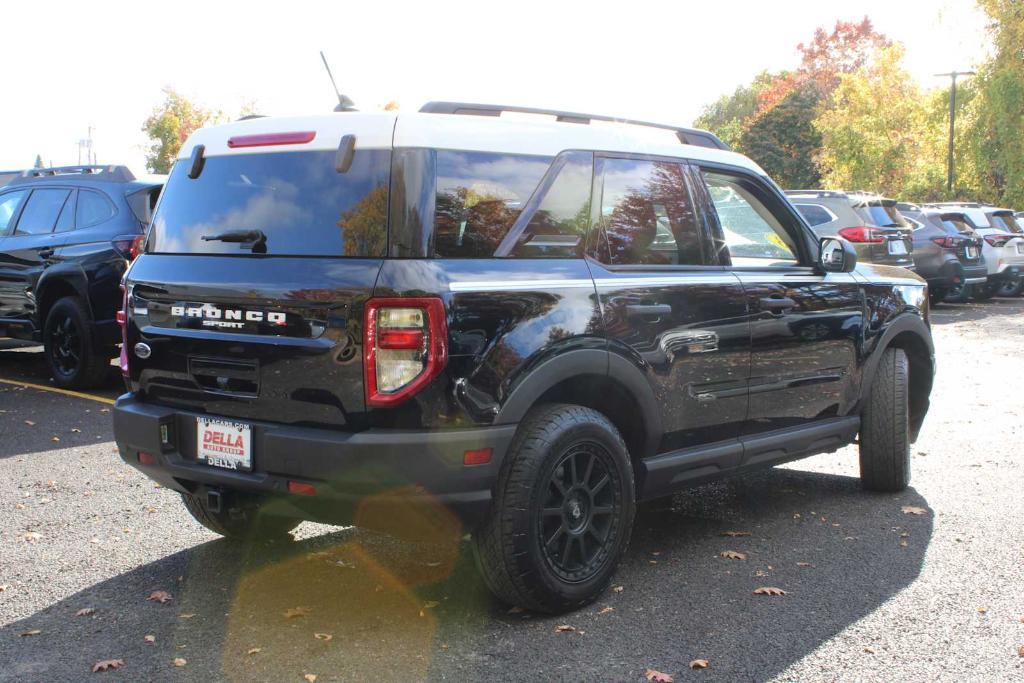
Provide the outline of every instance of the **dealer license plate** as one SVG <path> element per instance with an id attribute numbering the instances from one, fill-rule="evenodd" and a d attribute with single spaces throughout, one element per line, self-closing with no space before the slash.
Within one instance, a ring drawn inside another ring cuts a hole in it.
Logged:
<path id="1" fill-rule="evenodd" d="M 197 418 L 197 459 L 209 465 L 233 470 L 250 471 L 252 467 L 252 452 L 251 425 L 235 422 L 203 418 Z"/>
<path id="2" fill-rule="evenodd" d="M 888 245 L 888 250 L 890 255 L 906 255 L 908 252 L 905 243 L 901 240 L 889 240 Z"/>

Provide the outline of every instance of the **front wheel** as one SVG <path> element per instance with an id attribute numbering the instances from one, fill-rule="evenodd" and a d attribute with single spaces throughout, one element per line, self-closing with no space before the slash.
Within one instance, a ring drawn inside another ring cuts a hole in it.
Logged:
<path id="1" fill-rule="evenodd" d="M 484 580 L 493 593 L 504 602 L 542 612 L 557 613 L 577 608 L 596 599 L 608 584 L 619 561 L 628 546 L 636 505 L 633 473 L 628 451 L 618 431 L 604 415 L 587 407 L 552 403 L 533 410 L 524 420 L 504 461 L 490 511 L 474 537 L 474 552 Z"/>
<path id="2" fill-rule="evenodd" d="M 995 294 L 996 288 L 996 284 L 990 281 L 985 282 L 985 283 L 973 286 L 971 294 L 972 298 L 977 301 L 986 301 L 991 299 Z"/>
<path id="3" fill-rule="evenodd" d="M 75 297 L 65 297 L 58 300 L 51 308 L 46 318 L 43 334 L 44 351 L 54 382 L 58 387 L 71 389 L 90 388 L 101 384 L 110 371 L 110 360 L 116 355 L 113 349 L 99 346 L 91 331 L 90 317 L 82 301 Z"/>
<path id="4" fill-rule="evenodd" d="M 954 303 L 967 303 L 970 299 L 972 295 L 973 286 L 969 284 L 961 283 L 950 288 L 945 298 L 945 302 Z"/>
<path id="5" fill-rule="evenodd" d="M 903 491 L 910 483 L 909 390 L 909 363 L 905 352 L 898 348 L 890 348 L 883 351 L 862 416 L 860 435 L 860 471 L 863 488 L 874 491 L 893 492 Z"/>

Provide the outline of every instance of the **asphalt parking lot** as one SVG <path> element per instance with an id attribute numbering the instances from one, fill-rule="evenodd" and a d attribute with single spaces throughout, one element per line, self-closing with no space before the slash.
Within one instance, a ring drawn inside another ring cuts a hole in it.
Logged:
<path id="1" fill-rule="evenodd" d="M 176 497 L 121 463 L 112 441 L 108 401 L 119 392 L 114 370 L 108 388 L 83 398 L 0 382 L 0 680 L 280 680 L 588 680 L 643 681 L 645 669 L 656 669 L 680 680 L 1022 680 L 1024 667 L 1024 475 L 1020 454 L 1024 415 L 1024 299 L 942 306 L 932 312 L 939 370 L 925 431 L 913 450 L 913 487 L 899 495 L 869 495 L 859 489 L 855 448 L 696 490 L 645 508 L 638 519 L 631 548 L 609 592 L 587 609 L 555 618 L 510 611 L 493 601 L 477 576 L 465 543 L 407 543 L 364 531 L 303 524 L 292 544 L 236 546 L 217 539 L 187 516 Z M 40 350 L 0 342 L 0 378 L 46 386 Z M 121 659 L 120 669 L 91 674 L 95 662 Z M 754 595 L 762 585 L 783 588 L 785 596 Z M 708 660 L 709 669 L 690 670 L 693 659 Z M 743 553 L 745 560 L 720 557 L 726 549 Z M 156 591 L 165 591 L 170 601 L 147 600 Z"/>

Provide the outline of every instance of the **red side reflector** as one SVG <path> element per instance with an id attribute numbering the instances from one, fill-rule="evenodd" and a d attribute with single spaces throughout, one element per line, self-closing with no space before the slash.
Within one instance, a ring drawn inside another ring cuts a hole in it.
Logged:
<path id="1" fill-rule="evenodd" d="M 422 348 L 424 340 L 424 334 L 422 330 L 416 329 L 387 329 L 379 331 L 377 339 L 377 346 L 379 349 L 398 350 L 412 350 Z"/>
<path id="2" fill-rule="evenodd" d="M 316 131 L 304 131 L 301 132 L 259 134 L 229 137 L 228 148 L 237 148 L 299 144 L 308 143 L 316 137 Z"/>
<path id="3" fill-rule="evenodd" d="M 464 452 L 464 465 L 480 465 L 490 463 L 492 456 L 492 448 L 488 447 L 474 450 L 469 450 Z"/>
<path id="4" fill-rule="evenodd" d="M 156 465 L 156 460 L 155 456 L 147 452 L 140 451 L 138 454 L 138 460 L 140 464 L 147 465 Z"/>
<path id="5" fill-rule="evenodd" d="M 312 496 L 316 494 L 316 490 L 314 486 L 309 484 L 290 480 L 287 485 L 287 489 L 289 493 Z"/>

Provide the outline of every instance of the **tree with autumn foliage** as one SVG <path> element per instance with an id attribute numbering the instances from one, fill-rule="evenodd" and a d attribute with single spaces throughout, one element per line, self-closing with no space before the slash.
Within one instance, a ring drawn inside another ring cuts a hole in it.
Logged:
<path id="1" fill-rule="evenodd" d="M 163 88 L 165 100 L 154 109 L 142 126 L 142 130 L 152 142 L 146 151 L 146 167 L 152 173 L 169 173 L 181 147 L 190 134 L 199 128 L 218 121 L 223 118 L 222 114 L 205 108 L 193 102 L 170 87 Z"/>

